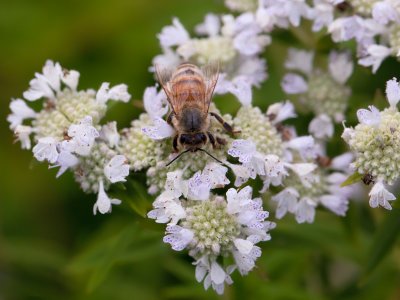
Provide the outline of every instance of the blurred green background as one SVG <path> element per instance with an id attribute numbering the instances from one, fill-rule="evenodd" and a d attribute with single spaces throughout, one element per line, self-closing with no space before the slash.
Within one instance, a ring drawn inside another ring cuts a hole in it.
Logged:
<path id="1" fill-rule="evenodd" d="M 174 252 L 162 240 L 164 226 L 145 219 L 135 213 L 126 202 L 114 209 L 111 215 L 91 215 L 96 196 L 83 194 L 70 173 L 56 179 L 54 170 L 48 170 L 46 165 L 34 163 L 31 151 L 21 151 L 19 144 L 13 144 L 13 137 L 5 120 L 9 112 L 8 104 L 12 97 L 21 97 L 34 73 L 40 71 L 46 59 L 58 60 L 65 68 L 76 69 L 81 73 L 80 88 L 98 88 L 102 82 L 127 83 L 134 99 L 140 99 L 146 86 L 154 85 L 153 77 L 148 71 L 152 58 L 160 52 L 156 34 L 177 15 L 188 30 L 201 21 L 207 12 L 226 13 L 222 0 L 184 1 L 180 0 L 158 1 L 131 1 L 125 0 L 103 1 L 39 1 L 21 0 L 17 1 L 2 1 L 0 13 L 0 136 L 0 299 L 218 299 L 212 291 L 204 291 L 202 286 L 194 281 L 194 268 L 185 253 Z M 290 216 L 278 223 L 278 227 L 272 233 L 272 241 L 263 244 L 263 255 L 257 262 L 257 268 L 243 279 L 236 273 L 233 278 L 236 284 L 227 288 L 224 299 L 400 299 L 400 251 L 397 237 L 400 227 L 400 214 L 398 208 L 390 212 L 379 209 L 371 210 L 365 198 L 363 202 L 351 202 L 348 218 L 340 218 L 322 210 L 318 211 L 315 223 L 311 225 L 298 225 Z M 273 43 L 266 52 L 270 77 L 255 94 L 255 103 L 264 109 L 271 103 L 284 99 L 279 83 L 284 73 L 282 66 L 288 46 L 316 48 L 320 55 L 317 60 L 323 65 L 328 51 L 332 44 L 327 37 L 310 35 L 306 25 L 303 29 L 276 32 L 273 36 Z M 381 92 L 387 80 L 399 74 L 399 62 L 388 59 L 375 77 L 366 69 L 357 67 L 350 81 L 353 91 L 348 117 L 350 124 L 354 124 L 356 110 L 373 103 L 380 107 L 386 106 Z M 140 110 L 132 105 L 119 103 L 110 109 L 106 119 L 117 119 L 120 128 L 128 125 L 131 119 L 138 116 Z M 217 104 L 226 112 L 233 112 L 239 106 L 232 96 L 216 97 Z M 294 121 L 304 134 L 311 116 L 307 115 Z M 152 199 L 142 195 L 135 195 L 131 200 L 141 202 L 147 210 L 150 206 Z M 332 144 L 332 154 L 338 154 L 345 148 L 338 137 Z M 355 48 L 351 43 L 340 47 Z"/>

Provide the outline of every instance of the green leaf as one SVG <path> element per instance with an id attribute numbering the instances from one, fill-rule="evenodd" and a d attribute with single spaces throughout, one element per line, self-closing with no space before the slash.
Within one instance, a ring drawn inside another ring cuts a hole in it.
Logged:
<path id="1" fill-rule="evenodd" d="M 110 193 L 115 197 L 124 201 L 128 203 L 132 210 L 144 218 L 146 217 L 147 213 L 151 208 L 152 199 L 148 194 L 146 189 L 143 185 L 131 178 L 129 178 L 122 189 L 120 186 L 119 188 L 114 190 L 115 191 Z"/>
<path id="2" fill-rule="evenodd" d="M 340 186 L 343 187 L 354 184 L 358 182 L 362 179 L 364 175 L 361 174 L 357 172 L 355 172 L 355 173 L 349 176 Z"/>

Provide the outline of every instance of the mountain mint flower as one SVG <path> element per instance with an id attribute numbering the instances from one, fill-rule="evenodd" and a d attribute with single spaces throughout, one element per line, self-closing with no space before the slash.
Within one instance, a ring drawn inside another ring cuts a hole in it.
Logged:
<path id="1" fill-rule="evenodd" d="M 399 133 L 400 127 L 400 112 L 398 111 L 397 104 L 400 99 L 400 89 L 399 84 L 395 78 L 387 82 L 386 91 L 387 98 L 390 106 L 382 111 L 371 105 L 369 110 L 361 109 L 356 113 L 360 123 L 355 128 L 345 128 L 342 137 L 349 146 L 351 151 L 355 154 L 355 160 L 352 164 L 353 169 L 361 175 L 371 177 L 371 181 L 374 185 L 370 193 L 370 203 L 371 207 L 382 206 L 387 209 L 391 208 L 389 202 L 395 199 L 394 195 L 387 191 L 385 185 L 393 185 L 399 177 L 400 173 L 399 155 L 400 147 Z"/>
<path id="2" fill-rule="evenodd" d="M 255 86 L 258 87 L 262 81 L 266 79 L 265 61 L 258 56 L 261 51 L 270 43 L 270 37 L 262 33 L 262 30 L 253 14 L 245 13 L 236 18 L 231 15 L 226 15 L 219 18 L 214 15 L 207 15 L 203 23 L 196 26 L 197 31 L 201 37 L 190 38 L 187 32 L 177 18 L 173 19 L 173 26 L 166 26 L 158 36 L 164 53 L 154 58 L 153 63 L 159 65 L 164 68 L 167 67 L 172 68 L 185 61 L 192 62 L 201 66 L 209 62 L 215 61 L 220 64 L 220 74 L 215 93 L 220 94 L 231 93 L 235 95 L 241 103 L 248 105 L 251 101 L 251 87 Z"/>
<path id="3" fill-rule="evenodd" d="M 350 88 L 344 85 L 352 73 L 353 69 L 351 58 L 348 53 L 331 52 L 329 58 L 329 73 L 318 69 L 313 70 L 312 65 L 313 53 L 294 49 L 290 49 L 288 59 L 284 65 L 291 70 L 296 70 L 302 73 L 302 75 L 295 73 L 289 73 L 282 79 L 282 88 L 288 94 L 296 94 L 300 103 L 313 112 L 317 117 L 322 114 L 330 117 L 333 121 L 338 122 L 343 121 L 344 115 L 351 92 Z"/>
<path id="4" fill-rule="evenodd" d="M 47 161 L 51 168 L 59 167 L 57 178 L 68 170 L 74 171 L 76 180 L 80 183 L 83 190 L 87 192 L 98 193 L 98 200 L 95 206 L 102 213 L 111 211 L 111 203 L 117 202 L 109 199 L 105 192 L 112 182 L 124 181 L 129 172 L 129 167 L 126 157 L 119 153 L 119 145 L 120 138 L 115 121 L 101 127 L 100 122 L 107 110 L 107 102 L 112 99 L 127 102 L 130 98 L 126 85 L 122 84 L 110 87 L 109 83 L 103 83 L 98 92 L 93 90 L 79 91 L 77 89 L 80 74 L 76 71 L 63 69 L 59 64 L 48 60 L 43 68 L 42 73 L 35 73 L 35 78 L 30 81 L 30 87 L 24 94 L 24 98 L 30 101 L 37 101 L 43 98 L 43 108 L 37 112 L 30 108 L 23 99 L 13 100 L 10 104 L 11 113 L 7 119 L 10 123 L 10 127 L 15 133 L 23 148 L 30 150 L 33 136 L 33 156 L 39 161 Z M 29 119 L 30 125 L 26 124 Z"/>
<path id="5" fill-rule="evenodd" d="M 165 222 L 171 221 L 167 227 L 164 242 L 170 244 L 173 250 L 180 251 L 187 248 L 191 257 L 195 258 L 196 272 L 196 278 L 199 282 L 204 280 L 204 286 L 207 290 L 211 285 L 217 293 L 222 294 L 224 289 L 224 283 L 232 284 L 230 275 L 236 267 L 241 274 L 245 275 L 254 268 L 256 259 L 261 255 L 261 249 L 256 244 L 270 239 L 269 230 L 275 227 L 274 223 L 265 220 L 269 213 L 263 210 L 261 199 L 251 199 L 252 188 L 248 186 L 241 190 L 229 189 L 225 197 L 211 195 L 207 198 L 195 201 L 180 198 L 180 187 L 177 194 L 169 193 L 172 197 L 167 201 L 165 195 L 161 194 L 154 204 L 155 210 L 149 212 L 149 217 Z M 225 266 L 217 262 L 220 256 L 232 256 L 234 264 Z"/>

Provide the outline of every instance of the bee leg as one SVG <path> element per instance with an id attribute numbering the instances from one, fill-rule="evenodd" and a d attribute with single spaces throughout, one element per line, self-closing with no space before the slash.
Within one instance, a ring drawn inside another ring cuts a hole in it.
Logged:
<path id="1" fill-rule="evenodd" d="M 229 132 L 229 133 L 236 134 L 242 132 L 240 131 L 235 131 L 231 125 L 224 121 L 222 117 L 217 114 L 213 112 L 210 112 L 210 115 L 216 118 L 216 120 L 220 123 L 221 123 L 225 130 Z"/>
<path id="2" fill-rule="evenodd" d="M 179 152 L 178 147 L 178 141 L 179 135 L 175 135 L 174 139 L 173 140 L 173 146 L 174 152 L 178 153 Z"/>
<path id="3" fill-rule="evenodd" d="M 225 139 L 218 137 L 216 137 L 217 143 L 222 146 L 225 146 L 227 143 Z"/>
<path id="4" fill-rule="evenodd" d="M 207 135 L 211 144 L 212 144 L 213 149 L 215 149 L 216 145 L 215 139 L 213 135 L 209 132 L 207 132 Z"/>
<path id="5" fill-rule="evenodd" d="M 174 116 L 174 113 L 172 112 L 171 111 L 167 118 L 167 120 L 166 120 L 168 124 L 172 126 L 172 120 Z"/>

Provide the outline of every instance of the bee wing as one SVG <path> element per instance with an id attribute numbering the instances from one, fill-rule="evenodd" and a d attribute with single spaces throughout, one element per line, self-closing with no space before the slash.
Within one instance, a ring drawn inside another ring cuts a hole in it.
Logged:
<path id="1" fill-rule="evenodd" d="M 207 64 L 200 69 L 202 70 L 205 80 L 205 86 L 206 84 L 205 93 L 205 111 L 207 111 L 208 112 L 212 97 L 216 84 L 218 80 L 219 72 L 219 63 L 218 61 L 214 61 Z"/>
<path id="2" fill-rule="evenodd" d="M 175 97 L 174 93 L 171 88 L 171 84 L 170 82 L 174 69 L 172 68 L 161 67 L 160 65 L 155 65 L 155 70 L 157 79 L 161 85 L 167 96 L 167 99 L 173 111 L 176 112 L 176 107 L 175 107 L 173 102 Z"/>

